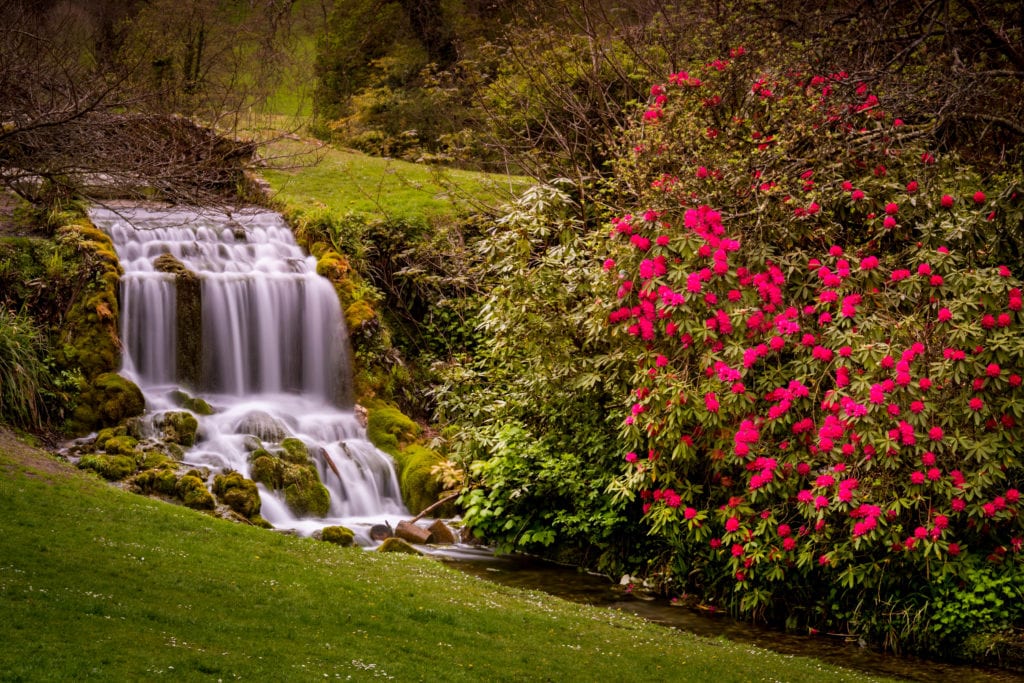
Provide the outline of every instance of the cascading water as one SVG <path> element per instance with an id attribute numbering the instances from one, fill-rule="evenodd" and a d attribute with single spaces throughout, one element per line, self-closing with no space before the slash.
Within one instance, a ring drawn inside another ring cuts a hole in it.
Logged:
<path id="1" fill-rule="evenodd" d="M 365 540 L 367 526 L 406 515 L 391 458 L 370 445 L 354 413 L 344 322 L 333 286 L 315 273 L 315 259 L 302 253 L 280 215 L 265 210 L 245 209 L 230 214 L 191 209 L 135 206 L 91 209 L 91 221 L 110 235 L 124 271 L 121 283 L 121 315 L 125 374 L 137 382 L 145 395 L 148 414 L 157 420 L 166 411 L 180 410 L 181 390 L 203 397 L 216 411 L 211 415 L 196 415 L 199 425 L 197 444 L 185 453 L 185 463 L 208 467 L 214 473 L 231 469 L 251 477 L 250 455 L 256 446 L 279 444 L 286 437 L 299 438 L 307 447 L 331 499 L 327 518 L 304 518 L 293 513 L 280 493 L 259 484 L 263 517 L 274 526 L 307 533 L 329 524 L 345 524 Z"/>

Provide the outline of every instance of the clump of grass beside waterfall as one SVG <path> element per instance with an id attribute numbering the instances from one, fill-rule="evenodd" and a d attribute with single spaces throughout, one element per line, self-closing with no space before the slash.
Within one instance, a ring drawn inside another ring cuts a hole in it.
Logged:
<path id="1" fill-rule="evenodd" d="M 0 623 L 0 668 L 6 680 L 202 678 L 268 680 L 352 679 L 435 680 L 785 680 L 789 681 L 868 680 L 864 676 L 807 659 L 778 655 L 747 645 L 708 640 L 665 629 L 614 611 L 574 605 L 545 595 L 497 586 L 459 573 L 427 558 L 381 554 L 278 534 L 214 519 L 193 511 L 125 493 L 22 444 L 0 430 L 0 520 L 0 594 L 5 614 Z"/>

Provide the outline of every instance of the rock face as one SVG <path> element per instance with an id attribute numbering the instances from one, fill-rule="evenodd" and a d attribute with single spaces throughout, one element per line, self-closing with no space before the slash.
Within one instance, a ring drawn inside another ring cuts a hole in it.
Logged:
<path id="1" fill-rule="evenodd" d="M 154 260 L 153 264 L 156 271 L 175 274 L 177 307 L 176 334 L 177 341 L 176 358 L 177 378 L 194 388 L 201 386 L 202 350 L 202 309 L 201 296 L 202 286 L 199 277 L 170 253 L 165 253 Z"/>
<path id="2" fill-rule="evenodd" d="M 371 527 L 370 532 L 370 538 L 374 541 L 383 541 L 394 536 L 394 531 L 389 524 L 376 524 Z"/>

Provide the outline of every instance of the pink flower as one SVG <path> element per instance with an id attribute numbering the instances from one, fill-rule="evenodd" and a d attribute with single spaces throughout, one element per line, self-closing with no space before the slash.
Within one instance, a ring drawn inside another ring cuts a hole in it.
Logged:
<path id="1" fill-rule="evenodd" d="M 914 485 L 921 485 L 925 483 L 926 477 L 924 473 L 920 471 L 913 471 L 910 476 L 910 483 Z"/>
<path id="2" fill-rule="evenodd" d="M 954 542 L 949 544 L 948 549 L 948 553 L 953 556 L 957 556 L 960 552 L 960 548 L 958 544 Z"/>
<path id="3" fill-rule="evenodd" d="M 726 520 L 725 526 L 726 532 L 734 532 L 738 530 L 740 526 L 740 522 L 738 518 L 734 517 L 731 517 Z"/>
<path id="4" fill-rule="evenodd" d="M 720 405 L 716 395 L 714 392 L 709 392 L 704 397 L 706 409 L 710 412 L 717 413 L 719 409 Z"/>
<path id="5" fill-rule="evenodd" d="M 973 201 L 977 204 L 983 204 L 986 200 L 986 195 L 981 191 L 977 191 L 973 196 Z"/>
<path id="6" fill-rule="evenodd" d="M 928 435 L 931 440 L 936 441 L 941 441 L 944 435 L 944 432 L 942 428 L 938 426 L 934 426 L 929 430 Z"/>
<path id="7" fill-rule="evenodd" d="M 636 453 L 634 452 L 630 452 L 625 455 L 625 460 L 628 462 L 632 463 L 637 461 L 638 457 Z"/>
<path id="8" fill-rule="evenodd" d="M 910 181 L 906 186 L 906 191 L 909 193 L 915 193 L 919 189 L 919 185 L 917 181 Z"/>
<path id="9" fill-rule="evenodd" d="M 778 526 L 777 532 L 780 537 L 785 538 L 791 535 L 791 527 L 787 524 L 783 523 Z"/>
<path id="10" fill-rule="evenodd" d="M 943 208 L 952 208 L 954 203 L 954 199 L 951 195 L 945 194 L 940 198 L 940 203 Z"/>
<path id="11" fill-rule="evenodd" d="M 891 203 L 886 204 L 885 209 L 886 214 L 891 215 L 896 215 L 899 210 L 898 204 L 894 202 L 889 202 Z"/>
<path id="12" fill-rule="evenodd" d="M 605 271 L 609 271 L 615 267 L 616 263 L 614 259 L 609 258 L 604 261 L 602 266 Z"/>
<path id="13" fill-rule="evenodd" d="M 883 227 L 887 229 L 892 229 L 896 227 L 897 223 L 896 219 L 892 215 L 887 215 L 883 220 Z"/>
<path id="14" fill-rule="evenodd" d="M 979 411 L 983 409 L 984 403 L 982 399 L 978 397 L 974 397 L 969 400 L 969 408 L 974 411 Z"/>
<path id="15" fill-rule="evenodd" d="M 999 377 L 1001 373 L 1001 369 L 999 365 L 994 363 L 990 363 L 986 368 L 986 376 L 993 378 Z"/>
<path id="16" fill-rule="evenodd" d="M 873 255 L 865 257 L 861 260 L 860 267 L 861 270 L 869 270 L 873 269 L 877 267 L 879 262 L 877 257 Z"/>
<path id="17" fill-rule="evenodd" d="M 851 196 L 852 201 L 859 201 L 863 199 L 865 195 L 863 191 L 858 189 L 852 191 Z"/>
<path id="18" fill-rule="evenodd" d="M 797 544 L 796 539 L 792 537 L 788 537 L 783 540 L 783 549 L 787 551 L 792 551 L 796 548 Z"/>
<path id="19" fill-rule="evenodd" d="M 687 507 L 684 511 L 684 519 L 689 520 L 695 518 L 697 514 L 697 510 L 692 507 Z"/>
<path id="20" fill-rule="evenodd" d="M 938 313 L 938 322 L 944 322 L 948 321 L 952 319 L 952 315 L 951 311 L 947 308 L 941 308 Z"/>

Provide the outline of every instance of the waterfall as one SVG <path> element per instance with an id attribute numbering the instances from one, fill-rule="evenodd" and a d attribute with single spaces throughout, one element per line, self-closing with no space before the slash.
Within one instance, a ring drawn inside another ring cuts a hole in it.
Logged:
<path id="1" fill-rule="evenodd" d="M 128 205 L 115 208 L 92 208 L 91 221 L 111 237 L 124 272 L 121 282 L 121 330 L 124 349 L 123 372 L 142 388 L 149 416 L 180 408 L 180 391 L 205 399 L 214 409 L 214 415 L 196 415 L 199 425 L 197 444 L 185 453 L 185 463 L 209 467 L 213 473 L 232 469 L 250 478 L 254 436 L 271 445 L 291 436 L 304 442 L 331 497 L 328 518 L 302 519 L 291 512 L 280 493 L 260 484 L 263 517 L 274 526 L 308 533 L 327 524 L 344 524 L 356 528 L 405 515 L 392 460 L 370 444 L 354 413 L 350 362 L 343 316 L 332 284 L 315 273 L 316 259 L 302 252 L 280 214 L 260 209 L 240 209 L 229 214 L 199 209 Z"/>

